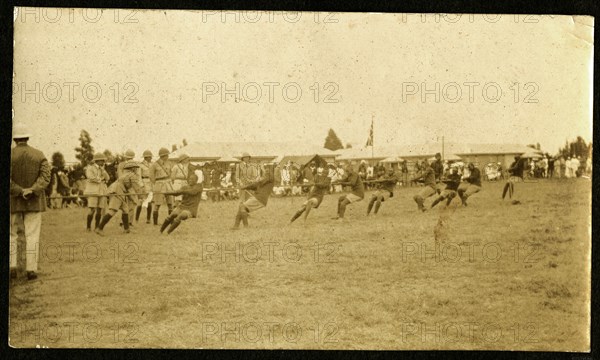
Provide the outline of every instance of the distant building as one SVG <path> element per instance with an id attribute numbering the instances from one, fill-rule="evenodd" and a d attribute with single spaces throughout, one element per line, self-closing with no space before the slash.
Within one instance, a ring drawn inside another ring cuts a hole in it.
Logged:
<path id="1" fill-rule="evenodd" d="M 504 168 L 508 167 L 513 160 L 514 156 L 533 151 L 540 153 L 542 152 L 520 144 L 445 144 L 443 151 L 441 143 L 430 144 L 387 146 L 375 147 L 373 150 L 373 157 L 371 147 L 356 148 L 337 150 L 338 155 L 337 160 L 365 160 L 369 162 L 378 162 L 390 157 L 398 157 L 413 163 L 417 160 L 427 159 L 432 157 L 437 153 L 449 154 L 459 156 L 463 162 L 473 162 L 477 167 L 482 168 L 487 164 L 500 162 Z"/>
<path id="2" fill-rule="evenodd" d="M 193 162 L 200 162 L 239 159 L 244 152 L 248 152 L 252 157 L 252 161 L 263 162 L 270 161 L 279 162 L 285 157 L 318 155 L 329 162 L 335 161 L 340 162 L 352 160 L 365 160 L 371 163 L 376 163 L 391 157 L 396 157 L 406 160 L 411 164 L 418 160 L 431 158 L 438 152 L 448 156 L 456 155 L 464 162 L 473 162 L 477 167 L 482 168 L 487 164 L 500 162 L 504 168 L 508 167 L 513 160 L 514 156 L 533 151 L 538 153 L 542 152 L 520 144 L 445 144 L 443 151 L 440 143 L 413 145 L 392 145 L 375 147 L 372 156 L 371 147 L 356 147 L 331 151 L 320 146 L 297 142 L 194 142 L 171 153 L 170 158 L 176 159 L 182 152 L 188 154 Z"/>

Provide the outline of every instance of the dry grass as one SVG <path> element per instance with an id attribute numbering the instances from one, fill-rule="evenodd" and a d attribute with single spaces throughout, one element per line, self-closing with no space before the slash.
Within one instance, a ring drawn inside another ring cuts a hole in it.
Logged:
<path id="1" fill-rule="evenodd" d="M 449 208 L 419 214 L 412 199 L 416 188 L 400 189 L 394 198 L 383 204 L 378 217 L 365 217 L 366 201 L 349 206 L 345 223 L 330 221 L 335 212 L 336 198 L 327 196 L 321 208 L 314 210 L 304 226 L 301 219 L 288 228 L 287 222 L 303 198 L 272 199 L 267 208 L 251 215 L 249 230 L 229 231 L 237 205 L 233 202 L 201 203 L 201 218 L 187 221 L 171 236 L 160 236 L 156 227 L 140 223 L 129 236 L 120 233 L 115 219 L 107 226 L 105 239 L 83 232 L 85 216 L 83 209 L 51 211 L 44 214 L 39 279 L 33 282 L 20 281 L 10 288 L 10 342 L 12 346 L 87 347 L 220 348 L 459 349 L 496 349 L 584 351 L 589 349 L 591 184 L 587 181 L 547 182 L 517 184 L 517 195 L 521 206 L 500 201 L 501 184 L 485 183 L 484 190 L 471 198 L 469 208 L 458 207 L 458 200 Z M 256 261 L 259 246 L 263 255 Z M 99 248 L 102 254 L 94 260 Z"/>

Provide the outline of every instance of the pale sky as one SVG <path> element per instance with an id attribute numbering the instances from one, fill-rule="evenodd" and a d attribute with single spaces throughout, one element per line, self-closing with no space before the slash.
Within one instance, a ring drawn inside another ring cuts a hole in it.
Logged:
<path id="1" fill-rule="evenodd" d="M 567 140 L 580 136 L 592 141 L 593 18 L 588 17 L 451 15 L 445 18 L 434 15 L 345 13 L 271 13 L 241 12 L 238 16 L 210 11 L 149 10 L 145 11 L 113 10 L 21 9 L 16 13 L 13 97 L 14 120 L 28 123 L 34 135 L 30 142 L 48 155 L 59 150 L 71 161 L 81 128 L 90 132 L 96 150 L 122 151 L 130 147 L 138 153 L 149 147 L 153 152 L 185 139 L 189 141 L 302 141 L 322 145 L 330 126 L 344 142 L 365 144 L 372 116 L 375 120 L 375 147 L 389 143 L 414 144 L 437 141 L 442 136 L 451 143 L 539 143 L 552 154 Z M 242 99 L 236 103 L 232 94 L 222 99 L 222 84 L 233 93 L 237 82 Z M 422 99 L 424 87 L 432 91 Z M 496 102 L 498 88 L 502 93 Z"/>

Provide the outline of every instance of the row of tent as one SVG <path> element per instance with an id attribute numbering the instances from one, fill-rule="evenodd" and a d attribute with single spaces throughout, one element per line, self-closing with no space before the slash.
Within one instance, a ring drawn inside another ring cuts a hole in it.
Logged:
<path id="1" fill-rule="evenodd" d="M 320 166 L 324 167 L 327 166 L 327 161 L 318 155 L 307 155 L 305 156 L 286 156 L 275 159 L 275 162 L 281 164 L 286 164 L 290 162 L 297 164 L 303 167 L 313 162 Z M 404 159 L 397 157 L 389 157 L 379 161 L 382 163 L 387 163 L 391 164 L 398 163 L 402 163 Z M 522 158 L 534 159 L 538 159 L 542 157 L 541 154 L 531 151 L 521 155 Z M 222 163 L 236 163 L 241 161 L 239 159 L 231 157 L 224 157 L 215 161 Z M 444 156 L 444 160 L 451 162 L 458 161 L 462 161 L 461 157 L 454 154 L 448 154 Z M 428 160 L 435 160 L 434 156 Z M 337 160 L 343 160 L 342 158 Z"/>

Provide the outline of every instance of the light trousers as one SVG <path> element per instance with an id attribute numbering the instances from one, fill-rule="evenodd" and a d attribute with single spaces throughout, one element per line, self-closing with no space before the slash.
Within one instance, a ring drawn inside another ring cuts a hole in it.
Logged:
<path id="1" fill-rule="evenodd" d="M 26 271 L 37 271 L 38 267 L 39 249 L 39 241 L 41 226 L 42 212 L 19 212 L 11 214 L 10 235 L 10 268 L 17 268 L 17 249 L 18 227 L 21 222 L 24 227 L 24 231 L 26 242 Z"/>

